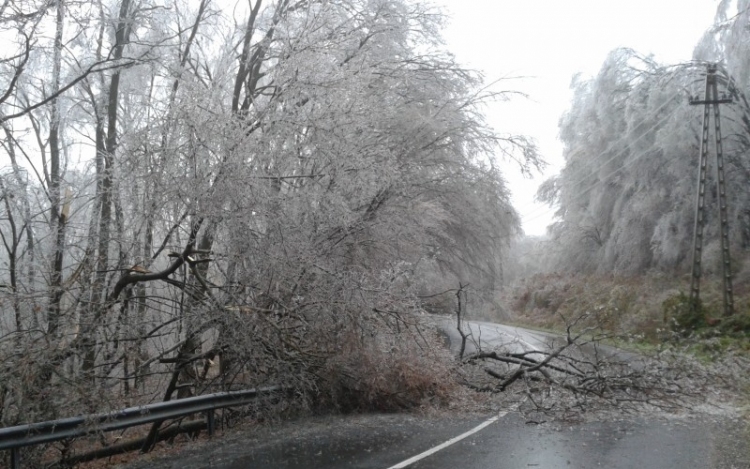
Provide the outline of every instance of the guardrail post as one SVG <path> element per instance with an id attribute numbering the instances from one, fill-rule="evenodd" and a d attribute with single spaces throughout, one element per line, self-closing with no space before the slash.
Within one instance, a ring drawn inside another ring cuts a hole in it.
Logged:
<path id="1" fill-rule="evenodd" d="M 214 409 L 211 409 L 206 412 L 207 424 L 208 433 L 209 437 L 213 436 L 213 435 L 215 431 L 215 422 Z"/>
<path id="2" fill-rule="evenodd" d="M 20 469 L 20 451 L 18 447 L 15 447 L 10 449 L 10 469 Z"/>

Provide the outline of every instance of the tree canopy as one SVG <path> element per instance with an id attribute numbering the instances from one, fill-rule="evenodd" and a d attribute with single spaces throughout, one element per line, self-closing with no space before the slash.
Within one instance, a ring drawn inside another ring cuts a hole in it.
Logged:
<path id="1" fill-rule="evenodd" d="M 549 229 L 555 245 L 554 263 L 556 268 L 593 272 L 640 273 L 653 268 L 664 271 L 684 270 L 689 267 L 693 229 L 697 170 L 702 126 L 703 106 L 690 106 L 689 97 L 704 95 L 706 63 L 719 63 L 719 88 L 733 99 L 733 103 L 721 105 L 723 142 L 732 249 L 739 254 L 749 247 L 750 220 L 747 209 L 750 195 L 746 189 L 750 176 L 748 160 L 750 128 L 746 93 L 748 89 L 747 54 L 747 8 L 740 1 L 735 14 L 730 2 L 721 2 L 714 26 L 696 46 L 693 62 L 667 66 L 629 49 L 618 49 L 611 52 L 597 76 L 589 80 L 575 79 L 573 83 L 574 97 L 570 109 L 560 120 L 560 136 L 564 144 L 565 165 L 560 175 L 545 182 L 538 193 L 540 198 L 558 207 L 557 222 Z M 718 267 L 719 225 L 716 213 L 714 159 L 710 156 L 709 165 L 705 253 L 709 257 L 704 265 L 708 271 Z M 709 150 L 714 151 L 712 139 Z"/>
<path id="2" fill-rule="evenodd" d="M 490 290 L 501 282 L 503 249 L 519 225 L 500 171 L 508 153 L 531 165 L 538 160 L 533 146 L 525 139 L 503 138 L 485 124 L 479 105 L 496 94 L 484 87 L 480 74 L 463 68 L 441 46 L 442 13 L 421 2 L 404 0 L 252 1 L 230 10 L 213 1 L 108 0 L 91 2 L 24 0 L 0 5 L 0 34 L 10 42 L 0 59 L 0 123 L 2 130 L 0 301 L 4 306 L 0 324 L 0 418 L 3 425 L 111 406 L 103 389 L 141 401 L 188 395 L 221 386 L 291 383 L 319 393 L 320 402 L 363 405 L 401 406 L 399 386 L 421 395 L 439 386 L 438 375 L 425 383 L 407 380 L 395 364 L 420 359 L 419 347 L 430 347 L 432 339 L 421 335 L 422 296 L 462 280 Z M 221 356 L 219 372 L 210 367 Z"/>

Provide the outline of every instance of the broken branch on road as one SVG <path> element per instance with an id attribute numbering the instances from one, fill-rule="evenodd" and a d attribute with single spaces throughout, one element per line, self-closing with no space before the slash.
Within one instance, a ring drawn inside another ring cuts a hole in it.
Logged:
<path id="1" fill-rule="evenodd" d="M 567 418 L 592 410 L 614 408 L 622 411 L 655 408 L 674 411 L 687 408 L 704 397 L 706 388 L 715 380 L 710 377 L 710 371 L 683 355 L 666 353 L 650 357 L 627 353 L 603 343 L 606 336 L 594 328 L 582 327 L 580 332 L 576 332 L 576 324 L 582 323 L 583 316 L 569 323 L 564 334 L 559 337 L 550 336 L 547 340 L 533 343 L 518 338 L 494 347 L 478 342 L 476 351 L 459 358 L 463 383 L 473 390 L 493 394 L 517 395 L 524 397 L 525 403 L 522 409 L 526 412 L 563 415 Z"/>

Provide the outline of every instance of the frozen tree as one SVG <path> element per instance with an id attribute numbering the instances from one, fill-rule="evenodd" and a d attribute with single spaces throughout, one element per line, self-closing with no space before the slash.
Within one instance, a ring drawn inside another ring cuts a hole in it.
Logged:
<path id="1" fill-rule="evenodd" d="M 695 186 L 701 130 L 702 107 L 689 105 L 688 97 L 704 94 L 705 62 L 720 62 L 719 83 L 733 99 L 733 104 L 722 105 L 722 128 L 730 212 L 730 234 L 734 252 L 741 253 L 748 245 L 747 185 L 750 175 L 746 158 L 750 131 L 745 91 L 747 87 L 746 56 L 742 49 L 747 42 L 747 9 L 740 5 L 736 15 L 729 11 L 731 2 L 722 2 L 714 26 L 696 47 L 694 63 L 665 66 L 625 48 L 612 51 L 595 78 L 583 81 L 576 79 L 573 83 L 575 94 L 572 106 L 560 121 L 561 137 L 565 145 L 566 164 L 561 174 L 545 184 L 539 194 L 540 198 L 558 206 L 558 221 L 551 229 L 557 267 L 564 269 L 633 274 L 652 268 L 670 271 L 689 269 L 694 214 Z M 709 257 L 704 264 L 709 272 L 718 264 L 711 259 L 718 253 L 718 222 L 709 208 L 706 224 L 705 250 Z M 709 204 L 715 203 L 715 176 L 709 167 Z"/>
<path id="2" fill-rule="evenodd" d="M 3 126 L 2 150 L 12 163 L 0 173 L 1 301 L 13 305 L 0 333 L 0 416 L 4 425 L 72 412 L 121 406 L 121 397 L 137 402 L 176 398 L 224 387 L 290 383 L 305 392 L 311 405 L 400 407 L 440 391 L 440 377 L 430 372 L 432 336 L 422 333 L 420 296 L 460 281 L 490 291 L 500 284 L 506 243 L 519 226 L 500 172 L 508 154 L 530 165 L 538 161 L 527 139 L 501 136 L 485 125 L 479 105 L 497 94 L 484 90 L 479 74 L 462 68 L 442 48 L 439 32 L 443 16 L 425 3 L 399 0 L 251 2 L 230 12 L 211 2 L 122 1 L 22 3 L 0 13 L 17 41 L 0 64 L 0 122 Z M 56 389 L 54 400 L 38 390 Z"/>

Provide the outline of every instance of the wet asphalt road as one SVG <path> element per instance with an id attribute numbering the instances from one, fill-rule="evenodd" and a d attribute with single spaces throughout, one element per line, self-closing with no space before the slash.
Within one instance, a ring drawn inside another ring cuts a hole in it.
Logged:
<path id="1" fill-rule="evenodd" d="M 463 326 L 465 333 L 469 336 L 466 343 L 465 356 L 475 352 L 479 349 L 490 350 L 497 347 L 503 347 L 508 351 L 515 353 L 532 350 L 549 350 L 563 344 L 566 339 L 554 334 L 494 323 L 477 321 L 466 321 Z M 641 357 L 634 353 L 608 346 L 597 344 L 598 351 L 611 359 L 628 362 L 636 366 Z M 458 355 L 460 349 L 461 337 L 456 328 L 456 323 L 454 319 L 445 318 L 438 323 L 441 330 L 449 338 L 451 350 Z M 588 349 L 590 354 L 593 350 L 593 344 L 589 344 L 583 349 Z"/>
<path id="2" fill-rule="evenodd" d="M 744 433 L 735 426 L 713 419 L 643 418 L 602 421 L 576 425 L 552 424 L 528 425 L 519 414 L 511 413 L 477 433 L 409 466 L 415 469 L 435 469 L 622 468 L 730 469 L 750 467 L 750 462 L 741 443 Z M 306 469 L 315 468 L 338 469 L 386 469 L 466 431 L 481 423 L 486 417 L 436 418 L 397 415 L 370 415 L 307 420 L 283 425 L 272 430 L 257 430 L 235 433 L 213 441 L 203 443 L 177 456 L 144 459 L 127 468 L 182 469 L 214 468 L 219 469 Z"/>
<path id="3" fill-rule="evenodd" d="M 629 422 L 599 422 L 574 426 L 530 426 L 521 421 L 519 415 L 509 415 L 506 419 L 489 429 L 444 450 L 409 467 L 413 468 L 452 469 L 460 467 L 467 468 L 501 468 L 505 469 L 552 468 L 703 468 L 718 467 L 715 443 L 705 436 L 702 426 L 679 425 L 638 420 Z"/>

